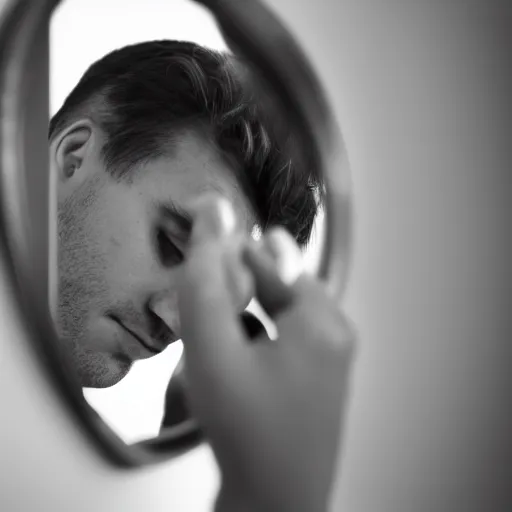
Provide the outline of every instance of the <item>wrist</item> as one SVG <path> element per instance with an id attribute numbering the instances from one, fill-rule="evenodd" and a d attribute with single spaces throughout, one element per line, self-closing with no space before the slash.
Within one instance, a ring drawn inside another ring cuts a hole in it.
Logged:
<path id="1" fill-rule="evenodd" d="M 290 492 L 284 497 L 282 493 L 276 493 L 277 495 L 256 496 L 252 493 L 241 490 L 244 487 L 237 485 L 232 485 L 228 486 L 223 482 L 215 503 L 214 512 L 322 512 L 327 511 L 328 507 L 324 500 L 312 500 L 310 496 L 300 496 L 299 492 Z"/>
<path id="2" fill-rule="evenodd" d="M 214 512 L 264 512 L 258 509 L 255 503 L 251 503 L 247 495 L 245 495 L 238 489 L 232 487 L 228 487 L 223 484 L 216 499 Z"/>

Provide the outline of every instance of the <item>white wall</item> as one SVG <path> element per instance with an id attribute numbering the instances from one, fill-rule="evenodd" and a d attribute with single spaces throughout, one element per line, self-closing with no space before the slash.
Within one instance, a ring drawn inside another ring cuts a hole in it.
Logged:
<path id="1" fill-rule="evenodd" d="M 222 50 L 227 49 L 210 14 L 193 1 L 181 0 L 151 0 L 139 1 L 105 0 L 101 2 L 89 2 L 85 0 L 67 0 L 62 2 L 52 19 L 51 30 L 51 71 L 50 94 L 51 112 L 55 113 L 67 95 L 77 83 L 87 67 L 113 49 L 145 40 L 166 39 L 180 39 L 194 41 L 214 49 Z"/>

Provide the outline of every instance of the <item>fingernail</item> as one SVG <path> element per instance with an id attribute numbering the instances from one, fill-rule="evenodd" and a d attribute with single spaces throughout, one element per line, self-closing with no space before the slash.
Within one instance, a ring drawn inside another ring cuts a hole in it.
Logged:
<path id="1" fill-rule="evenodd" d="M 231 234 L 235 231 L 236 223 L 236 218 L 233 208 L 230 203 L 226 198 L 212 194 L 208 194 L 196 200 L 190 205 L 190 209 L 193 213 L 194 217 L 193 236 L 201 238 L 214 236 L 219 237 L 223 237 Z"/>
<path id="2" fill-rule="evenodd" d="M 234 232 L 236 224 L 236 219 L 234 211 L 232 206 L 230 202 L 222 197 L 218 199 L 217 204 L 218 212 L 221 223 L 221 228 L 224 235 L 228 235 Z"/>
<path id="3" fill-rule="evenodd" d="M 267 234 L 267 246 L 269 251 L 273 257 L 276 264 L 276 269 L 282 281 L 288 285 L 292 285 L 302 273 L 304 269 L 303 256 L 293 237 L 283 228 L 274 228 Z"/>

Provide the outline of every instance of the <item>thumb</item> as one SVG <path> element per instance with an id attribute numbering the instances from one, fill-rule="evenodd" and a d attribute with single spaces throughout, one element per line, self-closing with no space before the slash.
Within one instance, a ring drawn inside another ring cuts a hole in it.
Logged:
<path id="1" fill-rule="evenodd" d="M 244 262 L 253 274 L 256 296 L 266 313 L 273 319 L 286 309 L 291 306 L 294 301 L 297 292 L 295 284 L 303 272 L 303 266 L 302 255 L 292 236 L 283 228 L 276 227 L 269 230 L 260 244 L 249 244 L 244 253 Z"/>

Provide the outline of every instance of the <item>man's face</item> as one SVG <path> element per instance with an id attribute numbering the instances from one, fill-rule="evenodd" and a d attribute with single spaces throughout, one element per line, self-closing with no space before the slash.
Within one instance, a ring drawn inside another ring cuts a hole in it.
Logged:
<path id="1" fill-rule="evenodd" d="M 101 133 L 94 125 L 86 123 L 66 132 L 52 143 L 50 149 L 51 166 L 58 178 L 59 286 L 59 298 L 56 318 L 59 335 L 69 348 L 84 387 L 106 387 L 115 384 L 126 375 L 134 361 L 150 357 L 161 351 L 180 336 L 175 285 L 177 267 L 186 256 L 190 222 L 187 218 L 186 204 L 206 192 L 215 190 L 230 200 L 242 225 L 250 230 L 253 220 L 247 200 L 237 185 L 232 170 L 200 136 L 190 132 L 182 135 L 170 157 L 162 157 L 138 169 L 131 183 L 116 183 L 108 174 L 100 157 Z M 72 166 L 75 172 L 66 172 Z"/>

